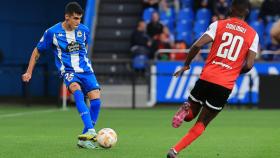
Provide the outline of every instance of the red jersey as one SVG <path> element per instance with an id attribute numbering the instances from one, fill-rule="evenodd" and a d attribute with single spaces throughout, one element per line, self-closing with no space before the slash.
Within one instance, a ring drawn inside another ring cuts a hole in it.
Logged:
<path id="1" fill-rule="evenodd" d="M 229 89 L 233 89 L 236 80 L 239 75 L 247 56 L 248 51 L 250 50 L 257 53 L 258 51 L 258 47 L 259 39 L 258 35 L 254 29 L 250 27 L 247 23 L 239 19 L 235 18 L 229 18 L 231 19 L 217 21 L 211 24 L 205 34 L 209 35 L 213 39 L 213 43 L 204 67 L 201 74 L 200 79 L 213 83 L 220 85 Z"/>

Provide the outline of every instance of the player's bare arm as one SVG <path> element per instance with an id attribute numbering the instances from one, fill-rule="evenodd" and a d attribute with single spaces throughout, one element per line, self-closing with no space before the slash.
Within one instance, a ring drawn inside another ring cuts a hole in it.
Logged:
<path id="1" fill-rule="evenodd" d="M 39 52 L 37 48 L 35 48 L 32 53 L 31 57 L 30 58 L 28 67 L 26 71 L 22 76 L 22 80 L 25 82 L 29 82 L 30 78 L 31 80 L 33 70 L 37 61 L 38 60 L 40 56 Z"/>
<path id="2" fill-rule="evenodd" d="M 209 43 L 213 41 L 213 40 L 209 35 L 205 34 L 191 46 L 189 53 L 185 61 L 184 66 L 185 67 L 183 67 L 172 75 L 177 77 L 180 76 L 184 73 L 184 71 L 191 69 L 190 68 L 190 64 L 193 59 L 199 52 L 202 46 L 204 46 L 204 45 Z"/>
<path id="3" fill-rule="evenodd" d="M 253 67 L 256 55 L 256 53 L 250 50 L 249 51 L 247 55 L 246 61 L 240 73 L 241 74 L 243 74 L 249 72 L 252 68 Z"/>

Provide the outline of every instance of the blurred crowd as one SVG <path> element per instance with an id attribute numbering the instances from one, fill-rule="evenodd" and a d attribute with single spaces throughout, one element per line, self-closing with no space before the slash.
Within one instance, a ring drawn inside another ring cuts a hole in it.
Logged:
<path id="1" fill-rule="evenodd" d="M 184 60 L 187 54 L 174 52 L 170 53 L 162 53 L 155 56 L 155 52 L 160 49 L 188 49 L 192 44 L 196 40 L 205 32 L 210 23 L 214 22 L 214 21 L 228 18 L 231 0 L 143 0 L 143 7 L 142 20 L 138 23 L 137 27 L 131 36 L 131 50 L 133 58 L 141 56 L 141 59 L 152 59 L 157 58 L 161 60 Z M 246 19 L 247 23 L 253 27 L 258 32 L 260 39 L 260 48 L 263 53 L 258 56 L 259 60 L 276 61 L 280 61 L 279 52 L 277 56 L 277 51 L 280 50 L 279 44 L 280 38 L 280 19 L 279 21 L 280 13 L 280 0 L 251 0 L 251 9 L 250 13 Z M 195 60 L 205 60 L 207 55 L 200 54 Z M 210 46 L 206 46 L 202 49 L 208 49 Z M 268 51 L 262 51 L 263 50 L 270 50 Z"/>

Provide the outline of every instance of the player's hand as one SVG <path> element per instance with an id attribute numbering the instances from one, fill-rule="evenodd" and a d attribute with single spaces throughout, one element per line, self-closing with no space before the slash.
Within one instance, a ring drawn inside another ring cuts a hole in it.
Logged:
<path id="1" fill-rule="evenodd" d="M 190 66 L 187 65 L 183 67 L 172 75 L 176 77 L 177 77 L 181 76 L 184 72 L 185 71 L 190 69 Z"/>
<path id="2" fill-rule="evenodd" d="M 31 80 L 32 75 L 30 73 L 26 72 L 26 73 L 22 75 L 22 81 L 25 82 L 29 82 L 30 78 Z"/>

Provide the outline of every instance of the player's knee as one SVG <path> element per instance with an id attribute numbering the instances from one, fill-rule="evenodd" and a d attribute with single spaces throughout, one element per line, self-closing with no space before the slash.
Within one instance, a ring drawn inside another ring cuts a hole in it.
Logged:
<path id="1" fill-rule="evenodd" d="M 100 91 L 98 88 L 97 90 L 93 90 L 89 92 L 87 93 L 89 94 L 87 94 L 90 100 L 97 99 L 101 98 L 100 97 Z"/>
<path id="2" fill-rule="evenodd" d="M 81 90 L 81 88 L 79 84 L 75 82 L 73 83 L 71 83 L 69 87 L 70 91 L 73 93 L 77 90 Z"/>

